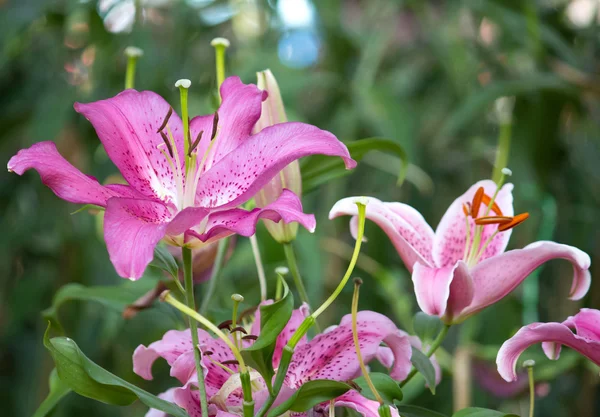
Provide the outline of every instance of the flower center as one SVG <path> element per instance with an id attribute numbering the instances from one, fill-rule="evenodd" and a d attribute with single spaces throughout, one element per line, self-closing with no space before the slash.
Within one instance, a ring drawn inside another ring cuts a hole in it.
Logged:
<path id="1" fill-rule="evenodd" d="M 504 181 L 504 174 L 501 179 L 497 184 L 496 190 L 493 196 L 487 195 L 483 187 L 479 187 L 474 196 L 472 201 L 463 204 L 463 212 L 465 216 L 466 228 L 466 241 L 463 259 L 471 268 L 478 263 L 485 251 L 497 234 L 509 230 L 523 222 L 529 217 L 529 213 L 523 213 L 513 216 L 505 216 L 495 201 Z M 497 225 L 497 229 L 482 243 L 482 239 L 484 226 Z M 479 217 L 480 207 L 483 203 L 485 207 L 483 215 Z M 473 236 L 471 236 L 472 227 L 469 217 L 474 221 L 475 227 L 473 232 Z M 489 215 L 491 211 L 496 215 Z"/>

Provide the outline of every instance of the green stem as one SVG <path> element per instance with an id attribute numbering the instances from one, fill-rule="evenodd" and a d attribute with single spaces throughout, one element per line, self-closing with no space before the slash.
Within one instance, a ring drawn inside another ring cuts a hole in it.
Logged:
<path id="1" fill-rule="evenodd" d="M 214 262 L 213 267 L 207 289 L 202 301 L 200 308 L 200 313 L 205 314 L 208 308 L 208 306 L 214 294 L 221 269 L 225 253 L 228 247 L 229 238 L 224 238 L 219 241 L 218 245 L 217 254 Z"/>
<path id="2" fill-rule="evenodd" d="M 307 292 L 303 283 L 297 263 L 293 247 L 291 243 L 283 243 L 284 252 L 297 290 L 299 294 L 302 301 L 310 305 Z"/>
<path id="3" fill-rule="evenodd" d="M 127 61 L 125 81 L 125 89 L 130 89 L 134 88 L 135 80 L 136 65 L 138 58 L 143 55 L 143 51 L 136 47 L 130 46 L 125 49 L 125 54 L 127 57 Z"/>
<path id="4" fill-rule="evenodd" d="M 188 101 L 188 88 L 181 86 L 179 86 L 180 92 L 181 107 L 183 127 L 184 141 L 184 147 L 185 169 L 186 175 L 190 167 L 191 167 L 189 151 L 190 146 L 189 129 Z"/>
<path id="5" fill-rule="evenodd" d="M 509 122 L 504 122 L 500 124 L 500 128 L 498 140 L 498 147 L 495 160 L 493 173 L 492 180 L 497 183 L 500 181 L 502 174 L 501 170 L 508 166 L 508 162 L 509 158 L 511 141 L 512 129 L 512 124 Z"/>
<path id="6" fill-rule="evenodd" d="M 530 402 L 529 417 L 534 417 L 535 395 L 535 388 L 533 372 L 533 366 L 529 366 L 527 370 L 528 374 L 529 382 L 530 398 Z"/>
<path id="7" fill-rule="evenodd" d="M 446 323 L 429 348 L 426 354 L 427 357 L 431 357 L 435 352 L 441 345 L 447 334 L 451 326 L 451 325 L 447 324 Z M 404 381 L 400 385 L 400 387 L 404 387 L 416 374 L 417 372 L 416 368 L 413 368 Z"/>
<path id="8" fill-rule="evenodd" d="M 276 374 L 272 391 L 260 410 L 256 417 L 263 417 L 272 405 L 277 397 L 282 386 L 286 375 L 296 346 L 302 338 L 315 323 L 316 318 L 330 306 L 341 292 L 349 279 L 354 269 L 359 255 L 364 233 L 366 209 L 367 202 L 356 202 L 358 209 L 358 229 L 354 251 L 348 268 L 344 276 L 338 286 L 327 300 L 318 309 L 305 319 L 294 333 L 283 349 L 279 367 Z"/>
<path id="9" fill-rule="evenodd" d="M 203 369 L 202 370 L 199 348 L 197 325 L 196 321 L 189 317 L 189 326 L 190 328 L 196 368 L 198 376 L 198 386 L 201 405 L 202 414 L 208 417 L 208 407 Z M 182 247 L 184 274 L 184 281 L 186 293 L 186 304 L 191 310 L 195 311 L 195 305 L 193 281 L 192 260 L 192 252 L 190 248 Z"/>
<path id="10" fill-rule="evenodd" d="M 260 289 L 261 301 L 266 301 L 267 291 L 266 279 L 263 265 L 257 239 L 255 234 L 249 238 L 251 244 L 252 250 L 256 265 L 258 276 Z"/>

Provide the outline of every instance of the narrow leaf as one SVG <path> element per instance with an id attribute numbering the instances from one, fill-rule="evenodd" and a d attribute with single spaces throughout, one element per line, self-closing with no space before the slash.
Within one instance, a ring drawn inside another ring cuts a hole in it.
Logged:
<path id="1" fill-rule="evenodd" d="M 305 412 L 316 405 L 338 397 L 342 395 L 353 387 L 343 382 L 328 380 L 314 380 L 307 382 L 298 389 L 294 394 L 281 404 L 270 411 L 267 417 L 275 417 L 283 414 L 288 411 L 301 412 Z"/>
<path id="2" fill-rule="evenodd" d="M 413 365 L 417 370 L 417 371 L 423 375 L 427 385 L 431 392 L 435 395 L 435 388 L 436 384 L 435 377 L 435 370 L 429 358 L 420 350 L 413 347 L 412 350 L 411 361 Z"/>
<path id="3" fill-rule="evenodd" d="M 351 171 L 346 170 L 342 161 L 338 158 L 327 157 L 319 155 L 309 157 L 301 166 L 303 185 L 303 192 L 307 193 L 314 190 L 320 185 L 328 181 L 351 173 Z M 400 170 L 398 174 L 398 186 L 402 183 L 405 177 L 408 164 L 408 158 L 406 153 L 402 146 L 390 139 L 378 138 L 367 138 L 347 143 L 346 144 L 351 156 L 358 162 L 368 153 L 372 151 L 376 151 L 392 153 L 399 157 L 402 162 Z"/>
<path id="4" fill-rule="evenodd" d="M 282 298 L 271 304 L 260 306 L 260 324 L 261 329 L 258 339 L 249 347 L 242 350 L 242 355 L 247 364 L 259 372 L 267 383 L 270 391 L 270 382 L 274 374 L 272 360 L 277 338 L 291 318 L 294 302 L 293 297 L 285 280 L 281 279 L 284 290 Z"/>
<path id="5" fill-rule="evenodd" d="M 397 405 L 398 413 L 403 417 L 446 417 L 445 415 L 428 409 L 417 406 L 411 405 Z"/>
<path id="6" fill-rule="evenodd" d="M 395 401 L 401 401 L 403 397 L 403 394 L 398 382 L 396 381 L 388 375 L 383 373 L 377 373 L 369 373 L 371 380 L 377 391 L 386 404 L 393 405 Z M 373 401 L 377 401 L 377 399 L 371 390 L 364 377 L 364 375 L 353 380 L 353 382 L 359 386 L 361 395 Z"/>
<path id="7" fill-rule="evenodd" d="M 33 415 L 33 417 L 44 417 L 50 413 L 59 402 L 63 398 L 72 391 L 67 384 L 66 384 L 59 378 L 55 367 L 52 371 L 49 378 L 49 393 Z"/>
<path id="8" fill-rule="evenodd" d="M 430 316 L 422 312 L 418 312 L 415 316 L 413 322 L 414 331 L 417 335 L 423 342 L 433 340 L 441 330 L 443 326 L 443 324 L 440 319 L 436 316 Z"/>
<path id="9" fill-rule="evenodd" d="M 471 407 L 472 408 L 467 408 L 459 411 L 455 413 L 452 417 L 519 417 L 515 414 L 509 414 L 494 410 L 487 409 L 483 408 Z"/>
<path id="10" fill-rule="evenodd" d="M 158 268 L 170 274 L 174 278 L 178 277 L 179 266 L 176 260 L 173 256 L 164 245 L 159 245 L 155 246 L 154 254 L 154 258 L 150 265 L 151 266 Z"/>
<path id="11" fill-rule="evenodd" d="M 112 405 L 128 405 L 138 399 L 149 407 L 159 410 L 176 417 L 187 417 L 185 411 L 174 404 L 163 400 L 127 382 L 104 369 L 86 357 L 73 340 L 63 337 L 49 338 L 50 324 L 44 336 L 44 344 L 51 354 L 54 360 L 58 376 L 63 383 L 75 392 L 83 396 Z"/>

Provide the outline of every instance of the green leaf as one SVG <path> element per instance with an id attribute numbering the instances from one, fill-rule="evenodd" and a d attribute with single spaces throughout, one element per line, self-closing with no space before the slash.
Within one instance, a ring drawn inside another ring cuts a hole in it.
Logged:
<path id="1" fill-rule="evenodd" d="M 346 170 L 343 162 L 340 158 L 318 155 L 309 157 L 301 166 L 303 186 L 303 192 L 307 193 L 314 190 L 320 185 L 331 180 L 351 173 L 351 171 Z M 368 153 L 372 151 L 378 151 L 392 153 L 399 157 L 402 161 L 397 184 L 400 185 L 404 180 L 408 163 L 408 158 L 405 151 L 402 146 L 390 139 L 378 138 L 367 138 L 347 143 L 346 144 L 351 156 L 358 162 Z"/>
<path id="2" fill-rule="evenodd" d="M 436 316 L 430 316 L 422 312 L 418 312 L 414 317 L 413 324 L 414 330 L 417 335 L 423 342 L 433 340 L 443 328 L 443 324 L 440 319 Z"/>
<path id="3" fill-rule="evenodd" d="M 274 417 L 279 416 L 290 410 L 296 412 L 304 412 L 318 404 L 338 397 L 342 395 L 353 387 L 343 382 L 328 380 L 313 380 L 307 382 L 303 385 L 290 397 L 284 402 L 270 411 L 267 417 Z"/>
<path id="4" fill-rule="evenodd" d="M 42 312 L 44 319 L 50 321 L 55 328 L 62 333 L 62 329 L 59 322 L 58 313 L 60 307 L 66 302 L 71 300 L 90 301 L 98 302 L 111 309 L 121 312 L 129 305 L 156 286 L 156 280 L 152 279 L 143 279 L 135 282 L 127 281 L 119 285 L 109 286 L 96 286 L 88 287 L 75 283 L 68 284 L 60 288 L 55 295 L 51 306 Z"/>
<path id="5" fill-rule="evenodd" d="M 55 367 L 52 371 L 49 378 L 49 394 L 40 405 L 32 417 L 44 417 L 49 414 L 62 398 L 72 391 L 67 384 L 66 384 L 59 378 Z"/>
<path id="6" fill-rule="evenodd" d="M 412 405 L 397 405 L 398 413 L 403 417 L 446 417 L 445 415 L 437 412 L 420 407 Z"/>
<path id="7" fill-rule="evenodd" d="M 418 372 L 422 374 L 432 394 L 435 394 L 435 370 L 429 358 L 420 350 L 412 346 L 411 362 Z"/>
<path id="8" fill-rule="evenodd" d="M 158 268 L 170 274 L 174 278 L 178 277 L 179 266 L 176 260 L 173 256 L 164 245 L 159 244 L 155 247 L 154 254 L 154 258 L 150 265 L 151 266 Z"/>
<path id="9" fill-rule="evenodd" d="M 515 414 L 509 414 L 493 410 L 483 408 L 471 407 L 472 408 L 467 408 L 454 413 L 452 417 L 512 417 L 520 417 Z"/>
<path id="10" fill-rule="evenodd" d="M 261 329 L 258 339 L 249 347 L 242 350 L 241 353 L 247 365 L 253 368 L 259 372 L 267 383 L 270 392 L 271 390 L 270 382 L 274 374 L 272 360 L 277 338 L 291 318 L 294 302 L 293 296 L 287 284 L 283 278 L 280 278 L 284 289 L 282 298 L 269 305 L 264 305 L 260 306 L 260 319 Z"/>
<path id="11" fill-rule="evenodd" d="M 86 397 L 109 404 L 126 406 L 138 399 L 149 407 L 159 410 L 176 417 L 187 417 L 187 413 L 173 403 L 163 400 L 129 383 L 107 371 L 86 357 L 73 340 L 63 337 L 49 338 L 51 324 L 44 334 L 44 344 L 51 354 L 54 360 L 58 376 L 63 383 L 75 392 Z"/>
<path id="12" fill-rule="evenodd" d="M 386 404 L 393 405 L 395 401 L 401 401 L 403 397 L 403 394 L 398 382 L 396 381 L 388 375 L 383 373 L 369 373 L 372 382 L 379 394 Z M 377 401 L 377 399 L 372 392 L 364 376 L 360 376 L 352 381 L 359 386 L 361 395 L 373 401 Z"/>

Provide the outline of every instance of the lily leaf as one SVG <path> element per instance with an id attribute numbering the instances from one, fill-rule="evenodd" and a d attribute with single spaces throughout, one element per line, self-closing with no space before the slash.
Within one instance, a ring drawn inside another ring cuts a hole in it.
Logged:
<path id="1" fill-rule="evenodd" d="M 416 334 L 423 342 L 433 340 L 442 329 L 443 325 L 440 319 L 436 316 L 430 316 L 422 312 L 418 312 L 415 316 L 413 322 L 413 326 Z"/>
<path id="2" fill-rule="evenodd" d="M 454 413 L 452 417 L 519 417 L 515 414 L 509 414 L 494 410 L 487 409 L 483 408 L 471 407 L 472 408 L 467 408 Z"/>
<path id="3" fill-rule="evenodd" d="M 410 405 L 397 405 L 398 413 L 403 417 L 446 417 L 446 415 L 424 408 L 418 406 Z"/>
<path id="4" fill-rule="evenodd" d="M 401 401 L 403 397 L 403 394 L 398 382 L 386 374 L 373 372 L 374 373 L 369 373 L 371 380 L 377 391 L 386 404 L 393 405 L 395 401 Z M 363 376 L 353 379 L 354 383 L 359 386 L 361 395 L 376 402 L 377 400 Z"/>
<path id="5" fill-rule="evenodd" d="M 158 268 L 170 274 L 174 278 L 178 277 L 179 266 L 176 260 L 173 256 L 167 249 L 164 245 L 159 244 L 155 247 L 154 254 L 154 258 L 150 265 L 151 266 Z"/>
<path id="6" fill-rule="evenodd" d="M 49 414 L 62 398 L 63 398 L 72 391 L 67 384 L 66 384 L 59 378 L 55 367 L 52 371 L 49 378 L 49 393 L 33 415 L 33 417 L 44 417 Z"/>
<path id="7" fill-rule="evenodd" d="M 249 347 L 242 350 L 241 353 L 246 363 L 260 373 L 266 382 L 270 392 L 271 388 L 270 383 L 274 374 L 272 360 L 277 338 L 291 318 L 294 303 L 293 296 L 287 284 L 283 278 L 280 278 L 284 289 L 282 298 L 269 305 L 264 305 L 260 306 L 260 322 L 261 328 L 260 333 L 256 341 Z"/>
<path id="8" fill-rule="evenodd" d="M 73 340 L 63 337 L 49 338 L 51 324 L 49 325 L 44 336 L 44 344 L 51 354 L 54 360 L 58 377 L 69 388 L 80 395 L 109 404 L 124 406 L 133 403 L 137 398 L 149 407 L 159 410 L 176 417 L 187 417 L 187 413 L 182 409 L 171 402 L 165 401 L 127 382 L 104 369 L 86 357 Z"/>
<path id="9" fill-rule="evenodd" d="M 430 358 L 425 355 L 422 351 L 413 347 L 412 349 L 411 362 L 418 372 L 422 374 L 432 394 L 435 394 L 435 388 L 436 384 L 435 375 L 435 370 L 431 362 Z"/>
<path id="10" fill-rule="evenodd" d="M 279 416 L 288 411 L 300 412 L 304 412 L 316 405 L 320 403 L 325 402 L 338 397 L 349 391 L 352 387 L 346 383 L 332 380 L 313 380 L 307 382 L 294 392 L 294 394 L 281 404 L 273 409 L 268 413 L 268 417 L 274 417 Z"/>
<path id="11" fill-rule="evenodd" d="M 346 170 L 342 161 L 338 158 L 316 155 L 306 159 L 306 162 L 301 164 L 301 169 L 303 185 L 303 192 L 307 193 L 314 190 L 320 185 L 331 180 L 351 173 L 351 171 Z M 408 158 L 404 148 L 393 140 L 382 138 L 366 138 L 359 140 L 347 143 L 346 144 L 352 158 L 358 162 L 368 153 L 372 151 L 376 151 L 392 153 L 399 157 L 402 162 L 397 183 L 399 186 L 404 180 L 408 164 Z"/>

